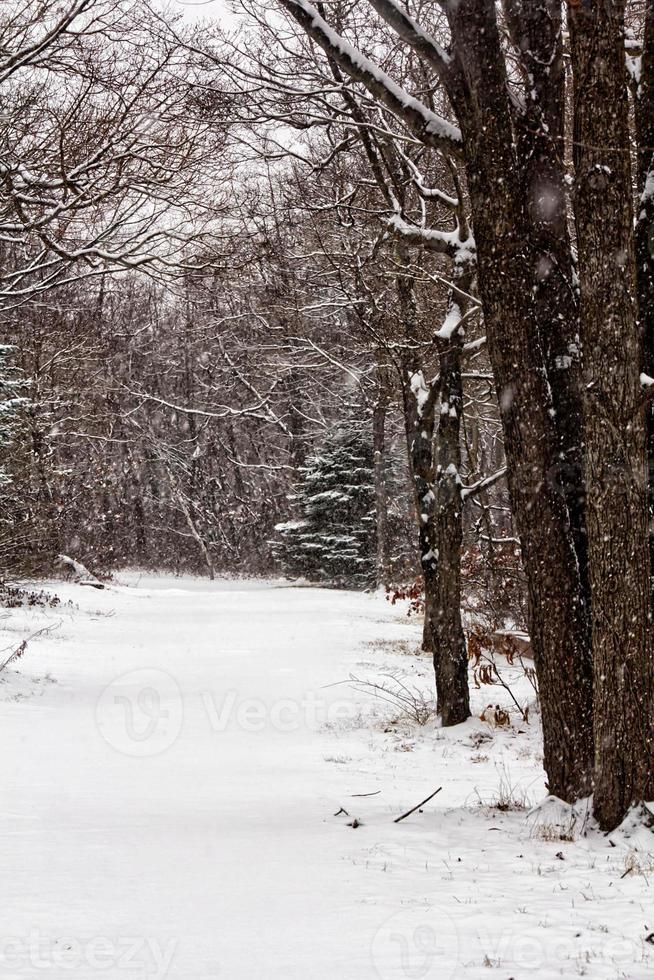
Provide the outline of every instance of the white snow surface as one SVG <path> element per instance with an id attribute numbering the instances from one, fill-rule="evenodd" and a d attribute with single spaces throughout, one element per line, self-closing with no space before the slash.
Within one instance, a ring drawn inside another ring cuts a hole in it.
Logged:
<path id="1" fill-rule="evenodd" d="M 478 717 L 487 703 L 511 706 L 504 690 L 472 687 L 474 719 L 448 731 L 399 718 L 392 707 L 341 681 L 377 679 L 390 672 L 431 696 L 432 672 L 428 658 L 417 654 L 420 625 L 382 597 L 265 582 L 204 580 L 128 574 L 101 593 L 71 584 L 50 585 L 64 601 L 58 609 L 4 610 L 2 646 L 9 651 L 45 625 L 54 628 L 31 639 L 25 655 L 0 674 L 3 906 L 0 934 L 0 975 L 3 979 L 220 980 L 386 980 L 472 978 L 644 978 L 651 975 L 654 946 L 646 939 L 654 929 L 653 857 L 595 833 L 569 841 L 532 836 L 526 809 L 546 797 L 536 712 L 526 725 L 514 710 L 510 729 L 494 729 Z M 531 692 L 516 666 L 505 669 L 521 703 Z M 393 820 L 441 786 L 441 794 L 399 824 Z M 508 797 L 523 808 L 502 811 L 493 804 Z"/>

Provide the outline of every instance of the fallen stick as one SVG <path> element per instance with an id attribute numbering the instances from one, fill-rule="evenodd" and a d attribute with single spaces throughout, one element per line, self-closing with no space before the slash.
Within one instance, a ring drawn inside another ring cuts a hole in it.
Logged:
<path id="1" fill-rule="evenodd" d="M 372 792 L 357 794 L 351 794 L 352 798 L 359 797 L 368 797 L 381 794 L 381 790 L 380 790 Z"/>
<path id="2" fill-rule="evenodd" d="M 412 814 L 423 806 L 432 799 L 442 790 L 442 786 L 436 790 L 429 796 L 424 800 L 405 813 L 398 817 L 394 819 L 394 823 L 397 823 L 403 820 Z"/>

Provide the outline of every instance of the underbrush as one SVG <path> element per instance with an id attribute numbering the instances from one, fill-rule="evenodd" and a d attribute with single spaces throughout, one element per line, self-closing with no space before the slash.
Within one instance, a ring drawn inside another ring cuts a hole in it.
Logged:
<path id="1" fill-rule="evenodd" d="M 60 597 L 42 590 L 30 589 L 0 581 L 0 608 L 20 608 L 29 607 L 56 608 L 61 605 Z"/>
<path id="2" fill-rule="evenodd" d="M 379 680 L 371 681 L 359 678 L 354 675 L 350 676 L 349 682 L 354 690 L 368 694 L 392 706 L 395 714 L 390 723 L 396 723 L 403 720 L 408 720 L 420 726 L 424 726 L 436 719 L 437 715 L 436 701 L 421 688 L 416 685 L 410 684 L 403 680 L 399 671 L 381 674 Z"/>

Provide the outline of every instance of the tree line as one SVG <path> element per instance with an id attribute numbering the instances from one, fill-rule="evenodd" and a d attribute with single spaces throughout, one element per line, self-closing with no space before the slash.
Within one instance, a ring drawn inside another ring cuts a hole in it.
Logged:
<path id="1" fill-rule="evenodd" d="M 62 549 L 109 567 L 132 563 L 183 569 L 263 571 L 301 520 L 300 500 L 367 562 L 361 583 L 389 585 L 419 577 L 425 597 L 424 645 L 432 651 L 442 724 L 458 724 L 469 715 L 465 611 L 520 619 L 524 605 L 539 683 L 549 792 L 570 803 L 593 792 L 595 816 L 603 830 L 615 827 L 633 804 L 654 798 L 651 530 L 654 495 L 654 259 L 652 249 L 654 121 L 654 2 L 590 0 L 580 3 L 479 0 L 310 4 L 301 0 L 235 3 L 236 27 L 185 22 L 139 0 L 25 0 L 0 22 L 0 80 L 6 108 L 0 123 L 0 298 L 3 326 L 2 421 L 5 449 L 2 515 L 6 575 L 21 567 L 44 571 Z M 333 432 L 354 433 L 368 445 L 348 458 L 366 462 L 364 505 L 329 511 L 339 459 Z"/>

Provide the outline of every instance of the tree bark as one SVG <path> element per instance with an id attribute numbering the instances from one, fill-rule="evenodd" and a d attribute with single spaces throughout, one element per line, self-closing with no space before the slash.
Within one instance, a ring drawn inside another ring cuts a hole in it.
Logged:
<path id="1" fill-rule="evenodd" d="M 566 501 L 574 545 L 578 560 L 584 601 L 590 607 L 590 592 L 585 514 L 582 366 L 578 299 L 575 289 L 565 186 L 565 75 L 562 38 L 562 9 L 560 0 L 544 0 L 536 4 L 525 0 L 504 0 L 512 40 L 520 56 L 521 69 L 525 77 L 524 91 L 525 111 L 517 121 L 518 151 L 530 240 L 534 253 L 534 307 L 555 414 L 554 420 L 559 442 L 559 458 L 550 479 L 561 491 Z"/>
<path id="2" fill-rule="evenodd" d="M 440 386 L 428 383 L 411 350 L 405 351 L 402 367 L 402 386 L 407 442 L 418 526 L 420 559 L 425 593 L 424 647 L 432 652 L 436 684 L 438 712 L 445 727 L 462 723 L 470 716 L 467 651 L 461 616 L 460 568 L 462 532 L 462 501 L 457 459 L 460 463 L 459 429 L 462 406 L 460 361 L 461 339 L 457 337 L 447 348 L 449 368 L 446 389 L 442 389 L 443 400 L 451 391 L 453 412 L 438 428 L 436 458 L 438 466 L 436 471 L 434 456 L 435 410 Z M 409 337 L 415 337 L 415 301 L 411 276 L 407 275 L 398 278 L 398 298 Z"/>
<path id="3" fill-rule="evenodd" d="M 390 574 L 390 565 L 388 551 L 388 499 L 386 483 L 385 427 L 389 396 L 387 372 L 383 365 L 377 364 L 377 397 L 373 410 L 372 426 L 373 430 L 374 475 L 376 524 L 376 556 L 377 586 L 388 587 Z"/>
<path id="4" fill-rule="evenodd" d="M 643 400 L 639 380 L 643 344 L 634 299 L 636 292 L 628 108 L 624 59 L 624 0 L 615 0 L 610 4 L 597 0 L 571 9 L 576 184 L 574 201 L 578 244 L 586 402 L 586 469 L 587 519 L 592 599 L 595 759 L 594 811 L 602 829 L 614 829 L 633 802 L 654 799 L 654 733 L 651 720 L 654 668 L 652 656 L 648 535 L 647 454 Z"/>
<path id="5" fill-rule="evenodd" d="M 461 612 L 461 554 L 463 539 L 463 503 L 460 473 L 461 461 L 461 422 L 463 414 L 463 394 L 461 370 L 463 331 L 458 328 L 450 338 L 439 339 L 440 396 L 441 404 L 435 449 L 434 491 L 436 499 L 436 533 L 439 573 L 434 591 L 436 604 L 428 621 L 434 631 L 433 646 L 439 703 L 448 706 L 447 716 L 451 725 L 464 720 L 470 715 L 467 648 L 464 635 Z"/>
<path id="6" fill-rule="evenodd" d="M 634 111 L 636 127 L 637 157 L 637 184 L 639 203 L 636 224 L 636 249 L 639 319 L 643 333 L 643 351 L 642 370 L 650 377 L 654 377 L 654 0 L 647 0 L 646 6 L 642 55 L 640 61 L 640 73 L 634 84 Z M 650 402 L 646 410 L 646 428 L 648 453 L 650 534 L 649 532 L 650 564 L 654 569 L 654 402 Z"/>
<path id="7" fill-rule="evenodd" d="M 528 582 L 530 631 L 541 696 L 545 763 L 550 792 L 570 802 L 590 792 L 593 754 L 592 731 L 592 677 L 585 608 L 567 506 L 551 475 L 558 469 L 560 444 L 538 328 L 533 286 L 538 254 L 531 244 L 531 225 L 513 138 L 506 76 L 492 0 L 462 0 L 448 9 L 455 57 L 460 73 L 456 104 L 464 136 L 464 149 L 478 260 L 478 279 L 504 431 L 509 489 Z"/>

